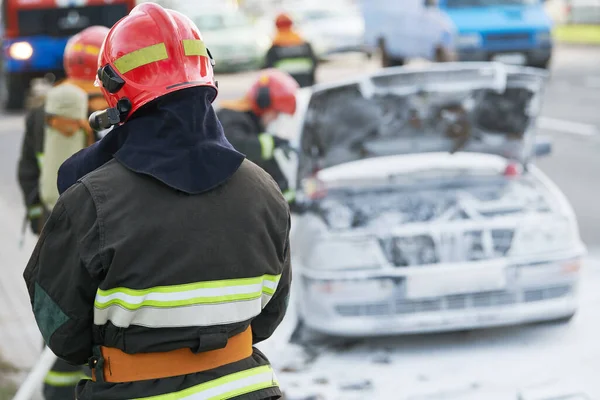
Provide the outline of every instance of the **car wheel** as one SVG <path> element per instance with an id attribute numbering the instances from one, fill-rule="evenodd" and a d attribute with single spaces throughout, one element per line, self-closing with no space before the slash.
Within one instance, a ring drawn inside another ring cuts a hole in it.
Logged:
<path id="1" fill-rule="evenodd" d="M 296 328 L 292 334 L 290 339 L 290 343 L 300 345 L 304 345 L 317 343 L 326 340 L 329 336 L 316 331 L 305 324 L 303 320 L 299 318 L 297 323 Z"/>
<path id="2" fill-rule="evenodd" d="M 549 69 L 551 60 L 549 59 L 545 60 L 541 62 L 531 63 L 528 65 L 535 68 L 545 69 Z"/>

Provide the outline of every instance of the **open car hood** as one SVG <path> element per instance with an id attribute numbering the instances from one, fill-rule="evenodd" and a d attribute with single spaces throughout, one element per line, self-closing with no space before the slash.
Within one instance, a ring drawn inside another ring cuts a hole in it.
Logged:
<path id="1" fill-rule="evenodd" d="M 541 97 L 547 75 L 545 71 L 490 62 L 480 63 L 450 63 L 411 67 L 388 68 L 344 83 L 314 86 L 303 102 L 297 146 L 300 150 L 296 183 L 319 170 L 354 161 L 377 157 L 437 152 L 472 152 L 498 155 L 526 164 L 535 153 L 535 127 L 541 104 Z"/>

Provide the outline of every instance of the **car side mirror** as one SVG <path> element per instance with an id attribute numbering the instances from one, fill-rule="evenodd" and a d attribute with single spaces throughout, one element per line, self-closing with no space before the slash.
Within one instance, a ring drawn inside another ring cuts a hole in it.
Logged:
<path id="1" fill-rule="evenodd" d="M 537 139 L 535 145 L 535 156 L 538 157 L 543 157 L 551 154 L 552 152 L 552 143 L 550 139 L 541 137 Z"/>

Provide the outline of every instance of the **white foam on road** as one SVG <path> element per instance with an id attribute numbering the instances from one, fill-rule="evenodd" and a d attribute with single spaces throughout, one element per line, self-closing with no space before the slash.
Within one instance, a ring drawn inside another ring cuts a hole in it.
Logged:
<path id="1" fill-rule="evenodd" d="M 582 392 L 588 395 L 590 399 L 600 399 L 600 382 L 597 378 L 597 372 L 600 368 L 600 320 L 597 315 L 600 304 L 600 254 L 596 253 L 587 257 L 581 283 L 580 308 L 575 318 L 568 324 L 544 324 L 434 335 L 405 336 L 367 341 L 345 349 L 320 349 L 316 359 L 294 371 L 279 371 L 278 376 L 290 399 L 302 399 L 317 395 L 324 400 L 377 399 L 409 400 L 416 399 L 451 399 L 455 400 L 476 399 L 517 399 L 517 394 L 526 391 L 545 390 L 554 395 L 535 399 L 558 398 L 558 394 Z M 298 365 L 298 348 L 290 345 L 286 351 L 278 330 L 274 337 L 261 346 L 276 368 Z M 282 336 L 289 336 L 289 326 L 284 326 L 281 332 Z M 284 320 L 284 325 L 292 323 L 293 318 L 288 315 Z M 343 388 L 348 385 L 358 387 L 353 389 Z"/>

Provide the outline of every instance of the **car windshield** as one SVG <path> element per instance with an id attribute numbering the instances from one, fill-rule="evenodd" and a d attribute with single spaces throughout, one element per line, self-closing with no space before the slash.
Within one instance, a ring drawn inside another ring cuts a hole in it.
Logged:
<path id="1" fill-rule="evenodd" d="M 540 0 L 446 0 L 446 7 L 451 8 L 474 7 L 489 7 L 494 6 L 517 5 L 529 5 L 538 4 Z"/>
<path id="2" fill-rule="evenodd" d="M 236 12 L 227 12 L 229 13 L 210 14 L 200 15 L 193 18 L 194 23 L 196 24 L 201 31 L 223 30 L 228 29 L 244 27 L 250 25 L 249 21 L 243 14 Z"/>
<path id="3" fill-rule="evenodd" d="M 300 145 L 307 162 L 301 175 L 315 170 L 362 159 L 393 155 L 432 152 L 445 152 L 468 151 L 501 155 L 513 159 L 520 159 L 527 153 L 529 142 L 524 139 L 534 119 L 538 97 L 535 90 L 525 86 L 509 86 L 501 90 L 465 84 L 464 88 L 430 90 L 412 89 L 392 81 L 397 76 L 382 76 L 374 89 L 365 89 L 359 84 L 349 84 L 313 93 L 306 112 Z"/>

